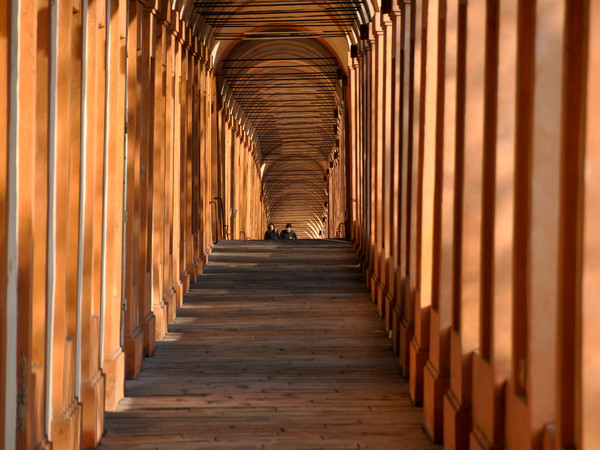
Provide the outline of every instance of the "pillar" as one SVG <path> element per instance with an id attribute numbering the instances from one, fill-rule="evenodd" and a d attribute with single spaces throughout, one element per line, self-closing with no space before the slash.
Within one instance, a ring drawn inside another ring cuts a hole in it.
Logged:
<path id="1" fill-rule="evenodd" d="M 11 127 L 13 145 L 18 156 L 15 160 L 16 170 L 7 164 L 9 172 L 2 177 L 10 176 L 9 185 L 18 188 L 11 191 L 19 193 L 14 203 L 17 220 L 16 232 L 17 270 L 16 284 L 17 304 L 16 317 L 11 321 L 17 329 L 16 339 L 7 338 L 15 343 L 16 356 L 8 365 L 15 362 L 16 389 L 5 389 L 8 396 L 15 394 L 16 408 L 11 400 L 4 403 L 7 418 L 16 419 L 16 426 L 8 436 L 16 431 L 16 447 L 32 447 L 49 448 L 46 432 L 45 387 L 47 325 L 45 284 L 46 280 L 46 226 L 48 163 L 48 87 L 49 76 L 48 55 L 51 49 L 48 40 L 39 35 L 39 30 L 48 32 L 50 18 L 48 5 L 37 5 L 33 1 L 22 2 L 13 12 L 18 15 L 14 31 L 19 31 L 18 41 L 11 38 L 14 73 L 12 81 L 18 79 L 18 90 L 13 87 L 14 102 L 10 106 L 12 118 L 19 117 Z M 40 246 L 34 246 L 34 239 L 39 239 Z"/>
<path id="2" fill-rule="evenodd" d="M 141 34 L 140 83 L 143 94 L 140 99 L 140 178 L 139 187 L 140 197 L 139 201 L 140 209 L 139 253 L 137 266 L 139 285 L 138 289 L 139 315 L 140 326 L 143 332 L 143 356 L 151 356 L 155 350 L 156 328 L 156 318 L 153 311 L 153 301 L 151 280 L 152 260 L 152 202 L 153 186 L 152 179 L 154 135 L 152 131 L 154 127 L 154 76 L 153 64 L 155 48 L 153 44 L 155 23 L 151 5 L 145 4 L 141 21 Z"/>
<path id="3" fill-rule="evenodd" d="M 138 51 L 141 47 L 139 39 L 143 17 L 143 4 L 136 0 L 128 0 L 129 13 L 128 17 L 127 80 L 127 169 L 126 178 L 127 192 L 126 205 L 127 213 L 125 242 L 126 248 L 125 265 L 125 294 L 126 304 L 124 318 L 124 336 L 125 368 L 126 378 L 135 378 L 141 369 L 143 356 L 144 336 L 140 323 L 140 284 L 139 280 L 140 274 L 138 269 L 140 249 L 140 143 L 142 126 L 141 115 L 142 94 L 140 82 L 142 69 L 141 55 Z"/>
<path id="4" fill-rule="evenodd" d="M 11 121 L 10 117 L 9 100 L 11 91 L 10 64 L 12 56 L 9 38 L 0 39 L 0 161 L 5 162 L 0 167 L 0 214 L 7 219 L 0 221 L 0 292 L 7 300 L 0 303 L 0 349 L 5 357 L 0 358 L 0 396 L 4 399 L 4 403 L 0 409 L 0 443 L 6 448 L 14 447 L 16 443 L 16 437 L 13 432 L 15 428 L 14 406 L 16 395 L 16 387 L 11 374 L 14 370 L 16 350 L 16 342 L 14 337 L 15 327 L 9 327 L 9 323 L 15 323 L 15 314 L 16 296 L 9 295 L 8 284 L 8 223 L 15 221 L 9 214 L 9 195 L 14 190 L 10 187 L 9 174 L 9 160 L 10 154 L 9 133 Z M 13 12 L 11 2 L 3 2 L 0 6 L 0 36 L 12 36 L 14 32 L 11 26 L 11 20 Z"/>
<path id="5" fill-rule="evenodd" d="M 82 175 L 85 181 L 85 192 L 83 212 L 83 239 L 85 243 L 81 257 L 82 272 L 81 287 L 81 376 L 80 399 L 83 405 L 82 430 L 81 445 L 85 447 L 96 447 L 104 430 L 105 376 L 101 369 L 101 328 L 102 238 L 102 223 L 103 193 L 105 89 L 106 29 L 106 2 L 86 2 L 84 9 L 87 13 L 84 17 L 84 25 L 86 32 L 84 91 L 85 95 L 84 108 L 85 120 L 83 137 L 85 148 L 82 167 Z"/>
<path id="6" fill-rule="evenodd" d="M 484 124 L 483 210 L 481 298 L 479 349 L 473 356 L 473 424 L 470 441 L 473 448 L 505 448 L 505 386 L 511 375 L 511 332 L 513 293 L 513 239 L 515 191 L 514 187 L 516 146 L 515 141 L 516 80 L 518 20 L 518 2 L 507 1 L 488 9 L 488 28 L 486 38 L 486 92 Z"/>
<path id="7" fill-rule="evenodd" d="M 106 137 L 104 153 L 104 209 L 103 213 L 104 227 L 103 272 L 104 276 L 103 315 L 101 319 L 103 326 L 103 370 L 106 375 L 106 410 L 114 410 L 124 394 L 125 372 L 125 355 L 121 346 L 121 326 L 123 307 L 122 276 L 123 234 L 124 130 L 126 80 L 125 76 L 126 53 L 125 40 L 120 38 L 126 34 L 126 4 L 112 0 L 108 3 L 107 36 L 109 49 L 107 57 L 107 89 L 106 93 L 107 109 Z"/>
<path id="8" fill-rule="evenodd" d="M 408 81 L 411 86 L 413 94 L 406 98 L 410 103 L 408 116 L 409 120 L 406 124 L 410 136 L 409 141 L 410 145 L 406 148 L 407 156 L 407 195 L 408 199 L 406 215 L 407 219 L 407 239 L 405 276 L 402 284 L 404 289 L 402 295 L 404 299 L 403 316 L 400 330 L 400 350 L 399 354 L 402 371 L 406 378 L 410 378 L 411 353 L 410 349 L 415 331 L 415 319 L 416 315 L 415 300 L 420 268 L 420 260 L 418 256 L 418 242 L 420 238 L 420 218 L 417 214 L 420 207 L 419 198 L 420 168 L 419 152 L 420 132 L 421 128 L 424 97 L 424 68 L 425 63 L 423 47 L 424 46 L 422 25 L 423 21 L 423 4 L 404 3 L 404 11 L 407 13 L 405 27 L 410 26 L 410 51 L 412 55 L 412 76 Z"/>
<path id="9" fill-rule="evenodd" d="M 385 319 L 385 327 L 388 332 L 392 329 L 391 314 L 395 292 L 394 283 L 396 277 L 390 277 L 390 267 L 394 266 L 393 255 L 394 242 L 393 221 L 393 205 L 392 201 L 393 191 L 393 166 L 394 162 L 392 146 L 394 137 L 392 127 L 394 98 L 392 88 L 392 83 L 394 75 L 393 60 L 393 30 L 391 16 L 387 13 L 381 13 L 381 22 L 383 47 L 381 68 L 383 76 L 382 84 L 383 100 L 382 118 L 380 125 L 382 136 L 381 148 L 382 172 L 381 184 L 382 184 L 381 212 L 382 218 L 382 245 L 380 257 L 380 284 L 378 292 L 378 304 L 382 315 Z"/>
<path id="10" fill-rule="evenodd" d="M 152 308 L 155 318 L 155 330 L 157 339 L 162 339 L 167 331 L 167 307 L 164 296 L 164 266 L 166 262 L 166 256 L 164 252 L 165 198 L 165 99 L 166 88 L 163 76 L 165 69 L 167 34 L 165 20 L 165 2 L 158 2 L 158 9 L 153 10 L 154 19 L 153 38 L 154 56 L 153 61 L 154 83 L 152 87 L 154 91 L 154 102 L 153 106 L 154 116 L 153 130 L 154 138 L 152 152 L 152 219 L 151 223 L 152 241 Z"/>
<path id="11" fill-rule="evenodd" d="M 56 85 L 50 89 L 56 89 L 56 100 L 54 113 L 56 122 L 56 137 L 54 157 L 51 163 L 52 181 L 51 194 L 54 198 L 50 207 L 54 214 L 54 248 L 49 257 L 54 258 L 53 303 L 51 374 L 51 405 L 52 417 L 50 438 L 56 447 L 76 448 L 80 443 L 81 409 L 75 393 L 77 342 L 76 330 L 77 304 L 77 263 L 78 215 L 79 161 L 79 145 L 71 140 L 79 131 L 79 111 L 77 106 L 80 101 L 78 84 L 81 76 L 80 46 L 81 42 L 79 22 L 74 16 L 74 3 L 62 2 L 56 9 L 57 48 L 56 53 Z M 75 250 L 75 262 L 72 258 Z"/>
<path id="12" fill-rule="evenodd" d="M 188 265 L 189 258 L 188 249 L 188 245 L 190 242 L 190 236 L 191 218 L 188 213 L 189 207 L 191 202 L 189 190 L 190 182 L 189 166 L 188 165 L 190 132 L 189 127 L 189 102 L 190 90 L 189 73 L 190 49 L 188 37 L 188 30 L 186 26 L 181 32 L 181 64 L 180 68 L 181 84 L 181 95 L 180 144 L 181 149 L 180 152 L 180 208 L 181 222 L 180 245 L 180 278 L 182 282 L 182 287 L 183 293 L 188 293 L 191 282 L 191 274 Z"/>
<path id="13" fill-rule="evenodd" d="M 455 210 L 455 164 L 457 95 L 458 3 L 439 2 L 439 22 L 440 38 L 438 42 L 438 55 L 441 67 L 438 90 L 438 126 L 435 139 L 437 157 L 435 166 L 434 221 L 433 254 L 437 260 L 433 268 L 433 286 L 430 317 L 430 345 L 429 358 L 424 371 L 424 417 L 425 427 L 435 443 L 443 442 L 444 397 L 448 389 L 449 383 L 450 362 L 449 358 L 450 344 L 451 306 L 458 283 L 455 277 L 455 257 L 457 252 L 454 223 L 458 214 Z"/>
<path id="14" fill-rule="evenodd" d="M 582 323 L 581 414 L 582 418 L 580 448 L 592 448 L 600 439 L 600 429 L 596 426 L 600 421 L 600 407 L 595 399 L 599 398 L 598 373 L 600 369 L 600 360 L 595 347 L 600 338 L 599 330 L 594 319 L 600 316 L 600 310 L 598 301 L 599 295 L 597 280 L 600 273 L 600 243 L 598 235 L 594 230 L 600 219 L 600 186 L 596 178 L 586 178 L 584 189 L 584 206 L 583 241 L 584 253 L 583 258 Z M 589 2 L 589 47 L 587 51 L 587 98 L 586 117 L 587 123 L 585 141 L 586 148 L 585 165 L 587 172 L 597 174 L 600 169 L 600 131 L 593 125 L 600 122 L 600 83 L 596 75 L 600 69 L 600 8 L 597 2 Z"/>
<path id="15" fill-rule="evenodd" d="M 389 37 L 390 43 L 391 64 L 390 73 L 390 114 L 389 123 L 390 131 L 389 138 L 391 158 L 390 165 L 390 195 L 388 207 L 390 211 L 390 241 L 389 245 L 390 259 L 387 270 L 388 292 L 386 299 L 386 309 L 385 314 L 388 331 L 392 333 L 392 345 L 394 352 L 398 353 L 399 341 L 399 328 L 398 316 L 396 312 L 399 275 L 400 271 L 401 237 L 401 187 L 402 161 L 402 69 L 402 17 L 400 3 L 392 2 L 390 15 L 391 21 L 391 28 Z"/>
<path id="16" fill-rule="evenodd" d="M 165 84 L 163 88 L 165 93 L 164 115 L 164 199 L 163 238 L 162 242 L 163 262 L 162 272 L 163 282 L 163 296 L 166 307 L 166 322 L 172 322 L 176 316 L 176 306 L 177 300 L 173 272 L 173 233 L 174 223 L 173 219 L 174 205 L 174 148 L 173 144 L 174 130 L 174 88 L 175 78 L 174 74 L 175 54 L 175 30 L 177 15 L 173 13 L 170 1 L 168 0 L 165 13 L 166 19 L 163 31 L 165 35 L 165 52 L 163 69 Z"/>
<path id="17" fill-rule="evenodd" d="M 369 40 L 371 44 L 369 75 L 370 102 L 369 107 L 370 121 L 369 125 L 370 131 L 370 150 L 369 154 L 370 164 L 370 183 L 369 187 L 370 203 L 370 215 L 369 254 L 371 269 L 369 284 L 371 295 L 371 300 L 377 305 L 379 314 L 382 315 L 382 305 L 378 305 L 380 288 L 380 256 L 382 248 L 383 230 L 382 203 L 383 163 L 382 159 L 383 123 L 383 77 L 384 73 L 383 60 L 384 50 L 383 33 L 379 21 L 380 14 L 376 13 L 370 24 L 370 31 Z"/>
<path id="18" fill-rule="evenodd" d="M 583 448 L 583 420 L 589 425 L 591 417 L 582 417 L 584 399 L 587 393 L 582 389 L 583 369 L 589 374 L 588 361 L 583 360 L 583 341 L 582 324 L 584 319 L 583 310 L 582 287 L 583 271 L 581 266 L 583 253 L 582 222 L 584 218 L 584 181 L 591 175 L 584 166 L 586 154 L 598 153 L 591 146 L 586 153 L 586 126 L 588 55 L 592 55 L 589 48 L 590 19 L 589 15 L 591 2 L 585 1 L 565 2 L 563 74 L 560 149 L 560 183 L 559 206 L 560 210 L 558 256 L 557 369 L 556 440 L 555 445 L 559 448 Z M 590 119 L 588 126 L 594 128 L 594 121 Z M 585 304 L 589 307 L 589 296 Z"/>
<path id="19" fill-rule="evenodd" d="M 444 412 L 444 443 L 451 448 L 462 448 L 468 445 L 471 422 L 472 357 L 479 344 L 479 309 L 480 299 L 482 206 L 484 86 L 485 42 L 482 38 L 486 33 L 486 3 L 459 4 L 459 19 L 458 68 L 459 78 L 457 114 L 457 183 L 460 187 L 457 191 L 457 213 L 461 215 L 459 230 L 460 247 L 459 270 L 460 289 L 453 300 L 450 351 L 450 387 L 445 399 Z"/>
<path id="20" fill-rule="evenodd" d="M 396 301 L 393 320 L 394 325 L 392 340 L 399 355 L 399 364 L 405 377 L 408 377 L 409 360 L 410 352 L 408 346 L 412 337 L 413 310 L 410 303 L 409 286 L 410 251 L 412 182 L 413 109 L 414 101 L 414 38 L 415 34 L 413 9 L 411 1 L 404 1 L 401 5 L 401 23 L 400 28 L 401 50 L 401 111 L 401 134 L 400 151 L 399 210 L 399 246 L 398 267 L 396 285 Z"/>
<path id="21" fill-rule="evenodd" d="M 174 43 L 175 47 L 174 54 L 174 119 L 173 134 L 174 138 L 173 147 L 173 223 L 171 231 L 173 288 L 176 296 L 176 307 L 181 307 L 183 303 L 184 287 L 182 279 L 182 267 L 186 267 L 182 263 L 182 244 L 183 228 L 182 213 L 185 209 L 181 204 L 183 186 L 182 179 L 182 144 L 185 140 L 182 131 L 182 102 L 182 68 L 183 46 L 183 33 L 186 26 L 175 13 L 173 19 L 175 21 L 174 32 Z"/>
<path id="22" fill-rule="evenodd" d="M 545 425 L 555 420 L 556 387 L 556 333 L 558 292 L 556 283 L 548 283 L 548 273 L 557 273 L 558 246 L 559 184 L 548 180 L 559 179 L 560 125 L 561 95 L 548 95 L 548 92 L 559 92 L 562 84 L 561 68 L 563 57 L 563 33 L 559 25 L 564 19 L 564 7 L 541 2 L 536 9 L 527 2 L 519 2 L 517 58 L 518 90 L 527 94 L 519 96 L 516 108 L 515 144 L 516 148 L 515 181 L 514 239 L 512 352 L 511 377 L 506 388 L 506 448 L 541 448 Z M 546 41 L 548 45 L 536 46 L 538 40 Z"/>
<path id="23" fill-rule="evenodd" d="M 443 72 L 438 63 L 440 14 L 438 2 L 434 0 L 425 4 L 421 23 L 422 31 L 422 54 L 424 55 L 421 91 L 421 115 L 418 127 L 419 133 L 417 161 L 417 178 L 419 184 L 417 188 L 417 238 L 416 247 L 418 274 L 416 278 L 416 285 L 414 301 L 415 321 L 414 335 L 411 341 L 410 356 L 410 392 L 412 400 L 418 405 L 422 405 L 424 368 L 428 358 L 429 348 L 429 326 L 432 300 L 438 295 L 438 283 L 437 272 L 439 265 L 439 247 L 434 247 L 439 238 L 439 229 L 434 222 L 440 204 L 436 189 L 440 181 L 438 174 L 439 163 L 438 130 L 442 123 L 438 118 L 440 82 L 443 78 Z"/>

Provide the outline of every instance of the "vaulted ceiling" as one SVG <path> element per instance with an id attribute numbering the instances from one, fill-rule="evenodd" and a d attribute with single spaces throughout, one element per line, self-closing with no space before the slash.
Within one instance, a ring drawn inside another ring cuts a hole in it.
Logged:
<path id="1" fill-rule="evenodd" d="M 270 220 L 280 227 L 291 221 L 300 237 L 317 237 L 326 210 L 327 192 L 326 172 L 339 140 L 339 122 L 343 99 L 343 80 L 348 62 L 350 45 L 357 43 L 360 25 L 368 22 L 378 6 L 378 0 L 206 0 L 197 2 L 177 1 L 173 5 L 196 29 L 211 49 L 219 90 L 223 100 L 245 124 L 255 143 L 261 168 L 263 186 Z"/>

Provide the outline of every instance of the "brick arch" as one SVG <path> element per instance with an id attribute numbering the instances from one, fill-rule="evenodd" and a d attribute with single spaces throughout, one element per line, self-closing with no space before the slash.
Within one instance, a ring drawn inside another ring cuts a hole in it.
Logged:
<path id="1" fill-rule="evenodd" d="M 342 71 L 339 58 L 317 39 L 291 40 L 275 39 L 266 41 L 243 41 L 232 48 L 217 65 L 217 79 L 224 104 L 235 105 L 253 131 L 259 163 L 265 167 L 262 180 L 269 218 L 280 226 L 291 221 L 295 223 L 299 236 L 317 238 L 322 228 L 328 192 L 324 178 L 326 164 L 331 160 L 338 138 L 338 121 L 337 112 L 343 101 L 342 89 L 338 73 Z"/>

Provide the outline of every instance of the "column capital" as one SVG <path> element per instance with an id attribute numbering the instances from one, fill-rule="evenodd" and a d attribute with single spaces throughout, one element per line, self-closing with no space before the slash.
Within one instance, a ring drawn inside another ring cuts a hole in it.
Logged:
<path id="1" fill-rule="evenodd" d="M 371 22 L 370 23 L 370 31 L 369 40 L 374 40 L 379 36 L 383 34 L 383 30 L 381 27 L 382 18 L 382 14 L 380 12 L 376 12 Z"/>

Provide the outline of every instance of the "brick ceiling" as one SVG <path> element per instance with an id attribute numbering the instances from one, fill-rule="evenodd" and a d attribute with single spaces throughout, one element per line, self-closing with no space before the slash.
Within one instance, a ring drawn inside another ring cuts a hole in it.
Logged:
<path id="1" fill-rule="evenodd" d="M 327 171 L 337 149 L 344 98 L 345 69 L 348 64 L 350 45 L 357 43 L 360 25 L 368 22 L 378 5 L 376 0 L 334 0 L 324 1 L 302 0 L 207 0 L 199 2 L 184 1 L 175 2 L 174 6 L 190 23 L 194 23 L 197 31 L 211 48 L 221 101 L 226 102 L 242 122 L 255 143 L 270 220 L 279 228 L 291 221 L 300 237 L 317 237 L 327 210 Z"/>

